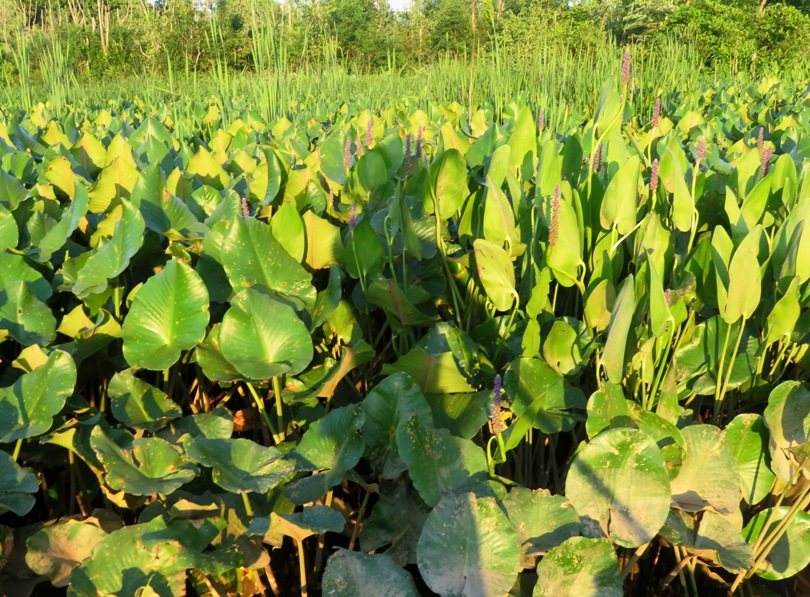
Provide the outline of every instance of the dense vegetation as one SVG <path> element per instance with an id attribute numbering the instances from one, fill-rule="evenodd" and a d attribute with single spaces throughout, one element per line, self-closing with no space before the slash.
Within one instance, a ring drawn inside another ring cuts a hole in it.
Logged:
<path id="1" fill-rule="evenodd" d="M 390 68 L 408 71 L 433 64 L 444 58 L 469 59 L 498 52 L 510 66 L 541 60 L 547 48 L 562 48 L 573 54 L 589 53 L 611 41 L 659 46 L 671 38 L 698 48 L 700 63 L 722 72 L 757 71 L 775 62 L 784 68 L 807 58 L 810 45 L 810 4 L 805 0 L 624 0 L 613 3 L 591 0 L 573 3 L 560 0 L 413 0 L 407 12 L 392 12 L 386 0 L 226 0 L 215 2 L 187 0 L 148 2 L 144 0 L 0 0 L 0 80 L 20 76 L 19 54 L 28 51 L 34 65 L 41 64 L 56 40 L 79 80 L 164 75 L 170 70 L 200 72 L 212 70 L 220 59 L 236 71 L 257 69 L 265 59 L 256 52 L 256 40 L 266 36 L 269 23 L 278 51 L 274 57 L 297 70 L 328 62 L 339 62 L 347 72 L 365 72 Z M 212 19 L 218 23 L 218 31 L 211 30 Z"/>
<path id="2" fill-rule="evenodd" d="M 217 4 L 210 14 L 176 4 L 3 4 L 8 83 L 0 94 L 0 593 L 88 595 L 462 595 L 467 596 L 802 595 L 810 589 L 810 79 L 803 4 L 635 3 L 617 6 L 506 2 L 425 2 L 398 16 L 379 3 Z M 796 25 L 790 41 L 769 35 L 776 23 Z"/>

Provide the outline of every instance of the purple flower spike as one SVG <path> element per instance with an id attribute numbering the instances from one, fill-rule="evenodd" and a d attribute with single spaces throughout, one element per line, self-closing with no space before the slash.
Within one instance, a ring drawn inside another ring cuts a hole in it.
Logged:
<path id="1" fill-rule="evenodd" d="M 344 167 L 347 171 L 351 168 L 351 139 L 347 136 L 344 149 Z"/>
<path id="2" fill-rule="evenodd" d="M 757 148 L 761 151 L 763 150 L 764 142 L 764 128 L 760 126 L 758 133 Z"/>
<path id="3" fill-rule="evenodd" d="M 657 128 L 659 125 L 661 106 L 661 101 L 660 97 L 656 99 L 651 125 L 653 129 Z"/>
<path id="4" fill-rule="evenodd" d="M 369 119 L 367 123 L 365 134 L 365 143 L 366 147 L 370 147 L 373 142 L 373 120 Z"/>
<path id="5" fill-rule="evenodd" d="M 705 154 L 706 147 L 706 143 L 704 139 L 700 138 L 698 145 L 697 152 L 696 161 L 699 162 L 704 158 Z"/>
<path id="6" fill-rule="evenodd" d="M 423 146 L 423 141 L 424 127 L 420 126 L 418 130 L 416 141 L 416 146 L 414 155 L 417 160 L 422 158 Z"/>
<path id="7" fill-rule="evenodd" d="M 349 226 L 350 231 L 354 231 L 357 221 L 357 204 L 353 201 L 350 209 L 348 226 Z"/>
<path id="8" fill-rule="evenodd" d="M 248 217 L 250 214 L 249 206 L 248 202 L 246 198 L 242 198 L 242 213 L 244 217 Z"/>
<path id="9" fill-rule="evenodd" d="M 546 124 L 545 119 L 545 113 L 543 109 L 540 109 L 538 119 L 538 128 L 541 133 L 545 128 Z"/>
<path id="10" fill-rule="evenodd" d="M 654 195 L 658 187 L 659 177 L 659 171 L 660 167 L 659 162 L 656 158 L 652 164 L 651 176 L 650 181 L 650 194 Z"/>
<path id="11" fill-rule="evenodd" d="M 622 87 L 626 86 L 629 80 L 630 71 L 631 65 L 631 55 L 629 50 L 626 50 L 624 54 L 622 66 Z"/>
<path id="12" fill-rule="evenodd" d="M 599 172 L 601 167 L 602 151 L 602 144 L 600 143 L 597 147 L 594 158 L 594 167 L 593 165 L 594 172 Z"/>
<path id="13" fill-rule="evenodd" d="M 773 153 L 772 149 L 768 146 L 764 146 L 762 150 L 761 161 L 761 169 L 763 178 L 767 175 L 769 168 L 770 160 Z"/>
<path id="14" fill-rule="evenodd" d="M 549 234 L 549 248 L 553 248 L 557 243 L 559 235 L 559 222 L 560 200 L 560 189 L 559 184 L 555 186 L 553 198 L 552 207 L 551 224 Z"/>
<path id="15" fill-rule="evenodd" d="M 671 291 L 670 289 L 666 289 L 665 292 L 665 298 L 668 305 L 671 305 Z"/>
<path id="16" fill-rule="evenodd" d="M 502 396 L 503 392 L 502 379 L 500 375 L 496 375 L 494 379 L 494 387 L 491 408 L 491 412 L 489 417 L 493 434 L 497 435 L 501 433 L 506 429 L 503 421 L 501 409 L 502 405 Z"/>
<path id="17" fill-rule="evenodd" d="M 356 159 L 359 160 L 362 156 L 364 151 L 364 147 L 363 140 L 362 138 L 358 136 L 356 143 Z"/>

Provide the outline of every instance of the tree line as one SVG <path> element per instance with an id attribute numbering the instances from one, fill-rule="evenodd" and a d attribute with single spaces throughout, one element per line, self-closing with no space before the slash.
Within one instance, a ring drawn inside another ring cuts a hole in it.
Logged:
<path id="1" fill-rule="evenodd" d="M 736 69 L 761 61 L 787 66 L 810 57 L 810 0 L 413 0 L 406 11 L 394 11 L 386 0 L 0 0 L 0 80 L 14 80 L 18 55 L 25 50 L 34 65 L 37 53 L 60 43 L 77 78 L 127 77 L 181 70 L 203 72 L 218 64 L 249 71 L 258 67 L 257 45 L 259 40 L 276 63 L 292 70 L 333 61 L 351 73 L 417 67 L 448 59 L 471 59 L 497 53 L 502 60 L 533 60 L 549 45 L 563 45 L 575 52 L 610 41 L 656 44 L 666 35 L 694 45 L 706 65 Z"/>

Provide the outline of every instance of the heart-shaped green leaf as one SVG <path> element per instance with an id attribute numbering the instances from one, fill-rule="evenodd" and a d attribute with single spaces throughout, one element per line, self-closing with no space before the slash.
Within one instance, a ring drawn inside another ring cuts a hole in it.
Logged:
<path id="1" fill-rule="evenodd" d="M 266 447 L 247 439 L 208 439 L 204 437 L 193 437 L 189 435 L 184 438 L 183 444 L 189 457 L 200 465 L 213 469 L 213 481 L 227 491 L 234 493 L 247 492 L 267 493 L 292 474 L 294 467 L 293 463 L 283 458 L 281 453 L 275 447 Z"/>
<path id="2" fill-rule="evenodd" d="M 360 406 L 347 406 L 334 409 L 311 425 L 304 434 L 292 455 L 295 460 L 297 470 L 306 471 L 326 471 L 295 481 L 286 488 L 286 493 L 294 503 L 301 504 L 313 501 L 325 494 L 329 489 L 342 481 L 345 473 L 357 465 L 364 451 L 365 441 L 359 431 L 363 424 L 365 416 Z"/>
<path id="3" fill-rule="evenodd" d="M 552 549 L 543 559 L 537 567 L 538 580 L 533 593 L 533 597 L 621 597 L 624 593 L 622 589 L 622 578 L 612 543 L 605 539 L 593 539 L 582 537 L 572 537 L 559 546 Z"/>
<path id="4" fill-rule="evenodd" d="M 537 555 L 544 555 L 551 549 L 561 544 L 569 538 L 580 534 L 580 521 L 576 511 L 568 500 L 563 496 L 555 496 L 545 489 L 532 490 L 522 487 L 513 487 L 503 500 L 503 505 L 520 542 L 522 563 L 522 568 L 533 568 Z"/>
<path id="5" fill-rule="evenodd" d="M 778 580 L 791 577 L 805 569 L 810 563 L 810 513 L 799 510 L 788 524 L 785 532 L 775 543 L 763 562 L 756 570 L 757 575 L 767 580 Z M 758 512 L 745 527 L 742 533 L 748 543 L 753 545 L 762 533 L 766 533 L 766 537 L 772 536 L 790 510 L 790 506 L 781 506 L 775 512 L 770 508 Z"/>
<path id="6" fill-rule="evenodd" d="M 340 549 L 329 558 L 323 579 L 322 589 L 324 597 L 355 597 L 374 587 L 382 588 L 386 597 L 418 597 L 419 594 L 410 575 L 385 554 L 367 554 L 352 552 L 345 549 Z"/>
<path id="7" fill-rule="evenodd" d="M 24 516 L 33 508 L 35 501 L 33 494 L 39 490 L 39 481 L 36 475 L 21 468 L 8 453 L 0 451 L 0 515 L 10 511 L 19 516 Z"/>
<path id="8" fill-rule="evenodd" d="M 178 360 L 182 351 L 191 349 L 203 340 L 209 319 L 209 296 L 203 280 L 189 265 L 172 259 L 162 271 L 150 278 L 137 293 L 122 328 L 124 357 L 132 367 L 156 370 L 168 369 Z"/>
<path id="9" fill-rule="evenodd" d="M 635 429 L 617 428 L 599 434 L 573 457 L 566 481 L 566 494 L 586 526 L 595 524 L 616 543 L 624 547 L 635 548 L 651 540 L 664 524 L 670 507 L 670 485 L 665 461 L 660 449 L 649 436 Z"/>
<path id="10" fill-rule="evenodd" d="M 672 499 L 675 506 L 688 512 L 695 512 L 710 508 L 721 514 L 732 514 L 738 511 L 741 498 L 740 478 L 735 459 L 730 450 L 725 436 L 721 430 L 711 425 L 691 425 L 681 430 L 686 446 L 686 453 L 679 474 L 672 482 Z"/>
<path id="11" fill-rule="evenodd" d="M 225 314 L 219 333 L 221 351 L 226 360 L 236 366 L 237 370 L 248 379 L 262 380 L 286 373 L 292 375 L 303 371 L 313 358 L 312 340 L 305 324 L 301 321 L 293 308 L 263 292 L 251 288 L 238 293 L 231 301 L 231 307 Z"/>
<path id="12" fill-rule="evenodd" d="M 93 428 L 90 438 L 90 444 L 95 451 L 106 472 L 106 482 L 111 488 L 135 495 L 169 494 L 197 476 L 197 467 L 189 462 L 178 448 L 160 438 L 134 438 L 131 434 L 124 432 L 105 432 L 101 426 Z"/>
<path id="13" fill-rule="evenodd" d="M 61 411 L 66 401 L 73 393 L 77 375 L 76 366 L 71 356 L 64 351 L 56 350 L 50 354 L 44 364 L 24 374 L 11 386 L 0 389 L 0 442 L 9 442 L 42 434 L 49 430 L 53 423 L 53 417 Z"/>
<path id="14" fill-rule="evenodd" d="M 111 400 L 111 410 L 116 419 L 129 427 L 140 428 L 153 432 L 164 426 L 169 422 L 182 416 L 182 411 L 180 407 L 169 399 L 165 393 L 143 380 L 136 377 L 132 369 L 128 369 L 114 375 L 108 386 L 108 394 Z"/>
<path id="15" fill-rule="evenodd" d="M 417 554 L 419 571 L 431 590 L 443 596 L 484 597 L 499 597 L 505 594 L 515 582 L 520 566 L 520 557 L 517 536 L 496 499 L 491 497 L 476 497 L 473 493 L 445 496 L 428 516 L 418 543 Z"/>
<path id="16" fill-rule="evenodd" d="M 108 534 L 95 524 L 73 520 L 40 529 L 26 541 L 25 563 L 36 573 L 47 576 L 55 587 L 63 587 L 67 585 L 70 574 L 74 568 L 89 557 L 96 544 Z"/>
<path id="17" fill-rule="evenodd" d="M 775 475 L 770 468 L 770 455 L 768 451 L 769 435 L 764 419 L 759 415 L 751 413 L 743 413 L 734 418 L 724 430 L 730 450 L 734 457 L 740 474 L 740 482 L 744 500 L 750 505 L 754 505 L 762 501 L 769 493 L 775 479 Z"/>
<path id="18" fill-rule="evenodd" d="M 801 467 L 806 469 L 810 460 L 810 389 L 807 385 L 797 381 L 786 381 L 777 386 L 771 393 L 763 416 L 770 433 L 770 448 L 773 470 L 782 481 L 788 482 L 796 468 Z"/>
<path id="19" fill-rule="evenodd" d="M 509 254 L 501 247 L 485 239 L 476 239 L 473 244 L 474 248 L 476 269 L 481 283 L 488 297 L 497 310 L 504 311 L 510 310 L 518 296 L 515 286 L 515 271 Z"/>

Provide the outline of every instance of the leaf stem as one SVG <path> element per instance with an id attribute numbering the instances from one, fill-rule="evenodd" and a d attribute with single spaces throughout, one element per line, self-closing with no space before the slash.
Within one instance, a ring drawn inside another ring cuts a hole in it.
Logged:
<path id="1" fill-rule="evenodd" d="M 648 548 L 651 542 L 648 542 L 638 547 L 624 568 L 621 573 L 623 579 L 627 578 L 632 571 L 635 565 Z"/>
<path id="2" fill-rule="evenodd" d="M 284 423 L 283 409 L 282 394 L 280 380 L 280 376 L 273 376 L 272 381 L 274 394 L 276 414 L 278 421 L 278 434 L 282 440 L 280 441 L 274 437 L 275 443 L 280 443 L 286 439 L 285 422 Z"/>
<path id="3" fill-rule="evenodd" d="M 348 548 L 349 551 L 353 551 L 365 513 L 366 508 L 371 494 L 371 492 L 367 490 L 361 504 L 353 530 Z"/>
<path id="4" fill-rule="evenodd" d="M 740 322 L 740 327 L 732 354 L 729 366 L 726 372 L 720 394 L 720 403 L 719 407 L 715 413 L 715 422 L 719 427 L 722 422 L 723 415 L 722 411 L 725 403 L 725 396 L 730 379 L 737 353 L 740 346 L 743 333 L 745 328 L 746 319 L 744 316 Z M 726 341 L 727 342 L 730 325 L 727 329 Z M 724 356 L 725 354 L 725 344 L 724 346 Z"/>
<path id="5" fill-rule="evenodd" d="M 254 514 L 247 492 L 241 491 L 243 492 L 239 492 L 241 496 L 246 512 L 246 513 L 249 518 L 253 518 Z"/>
<path id="6" fill-rule="evenodd" d="M 249 382 L 245 382 L 248 389 L 265 423 L 273 436 L 275 442 L 279 443 L 277 439 L 278 436 L 267 412 L 263 401 L 259 396 L 253 385 Z"/>

